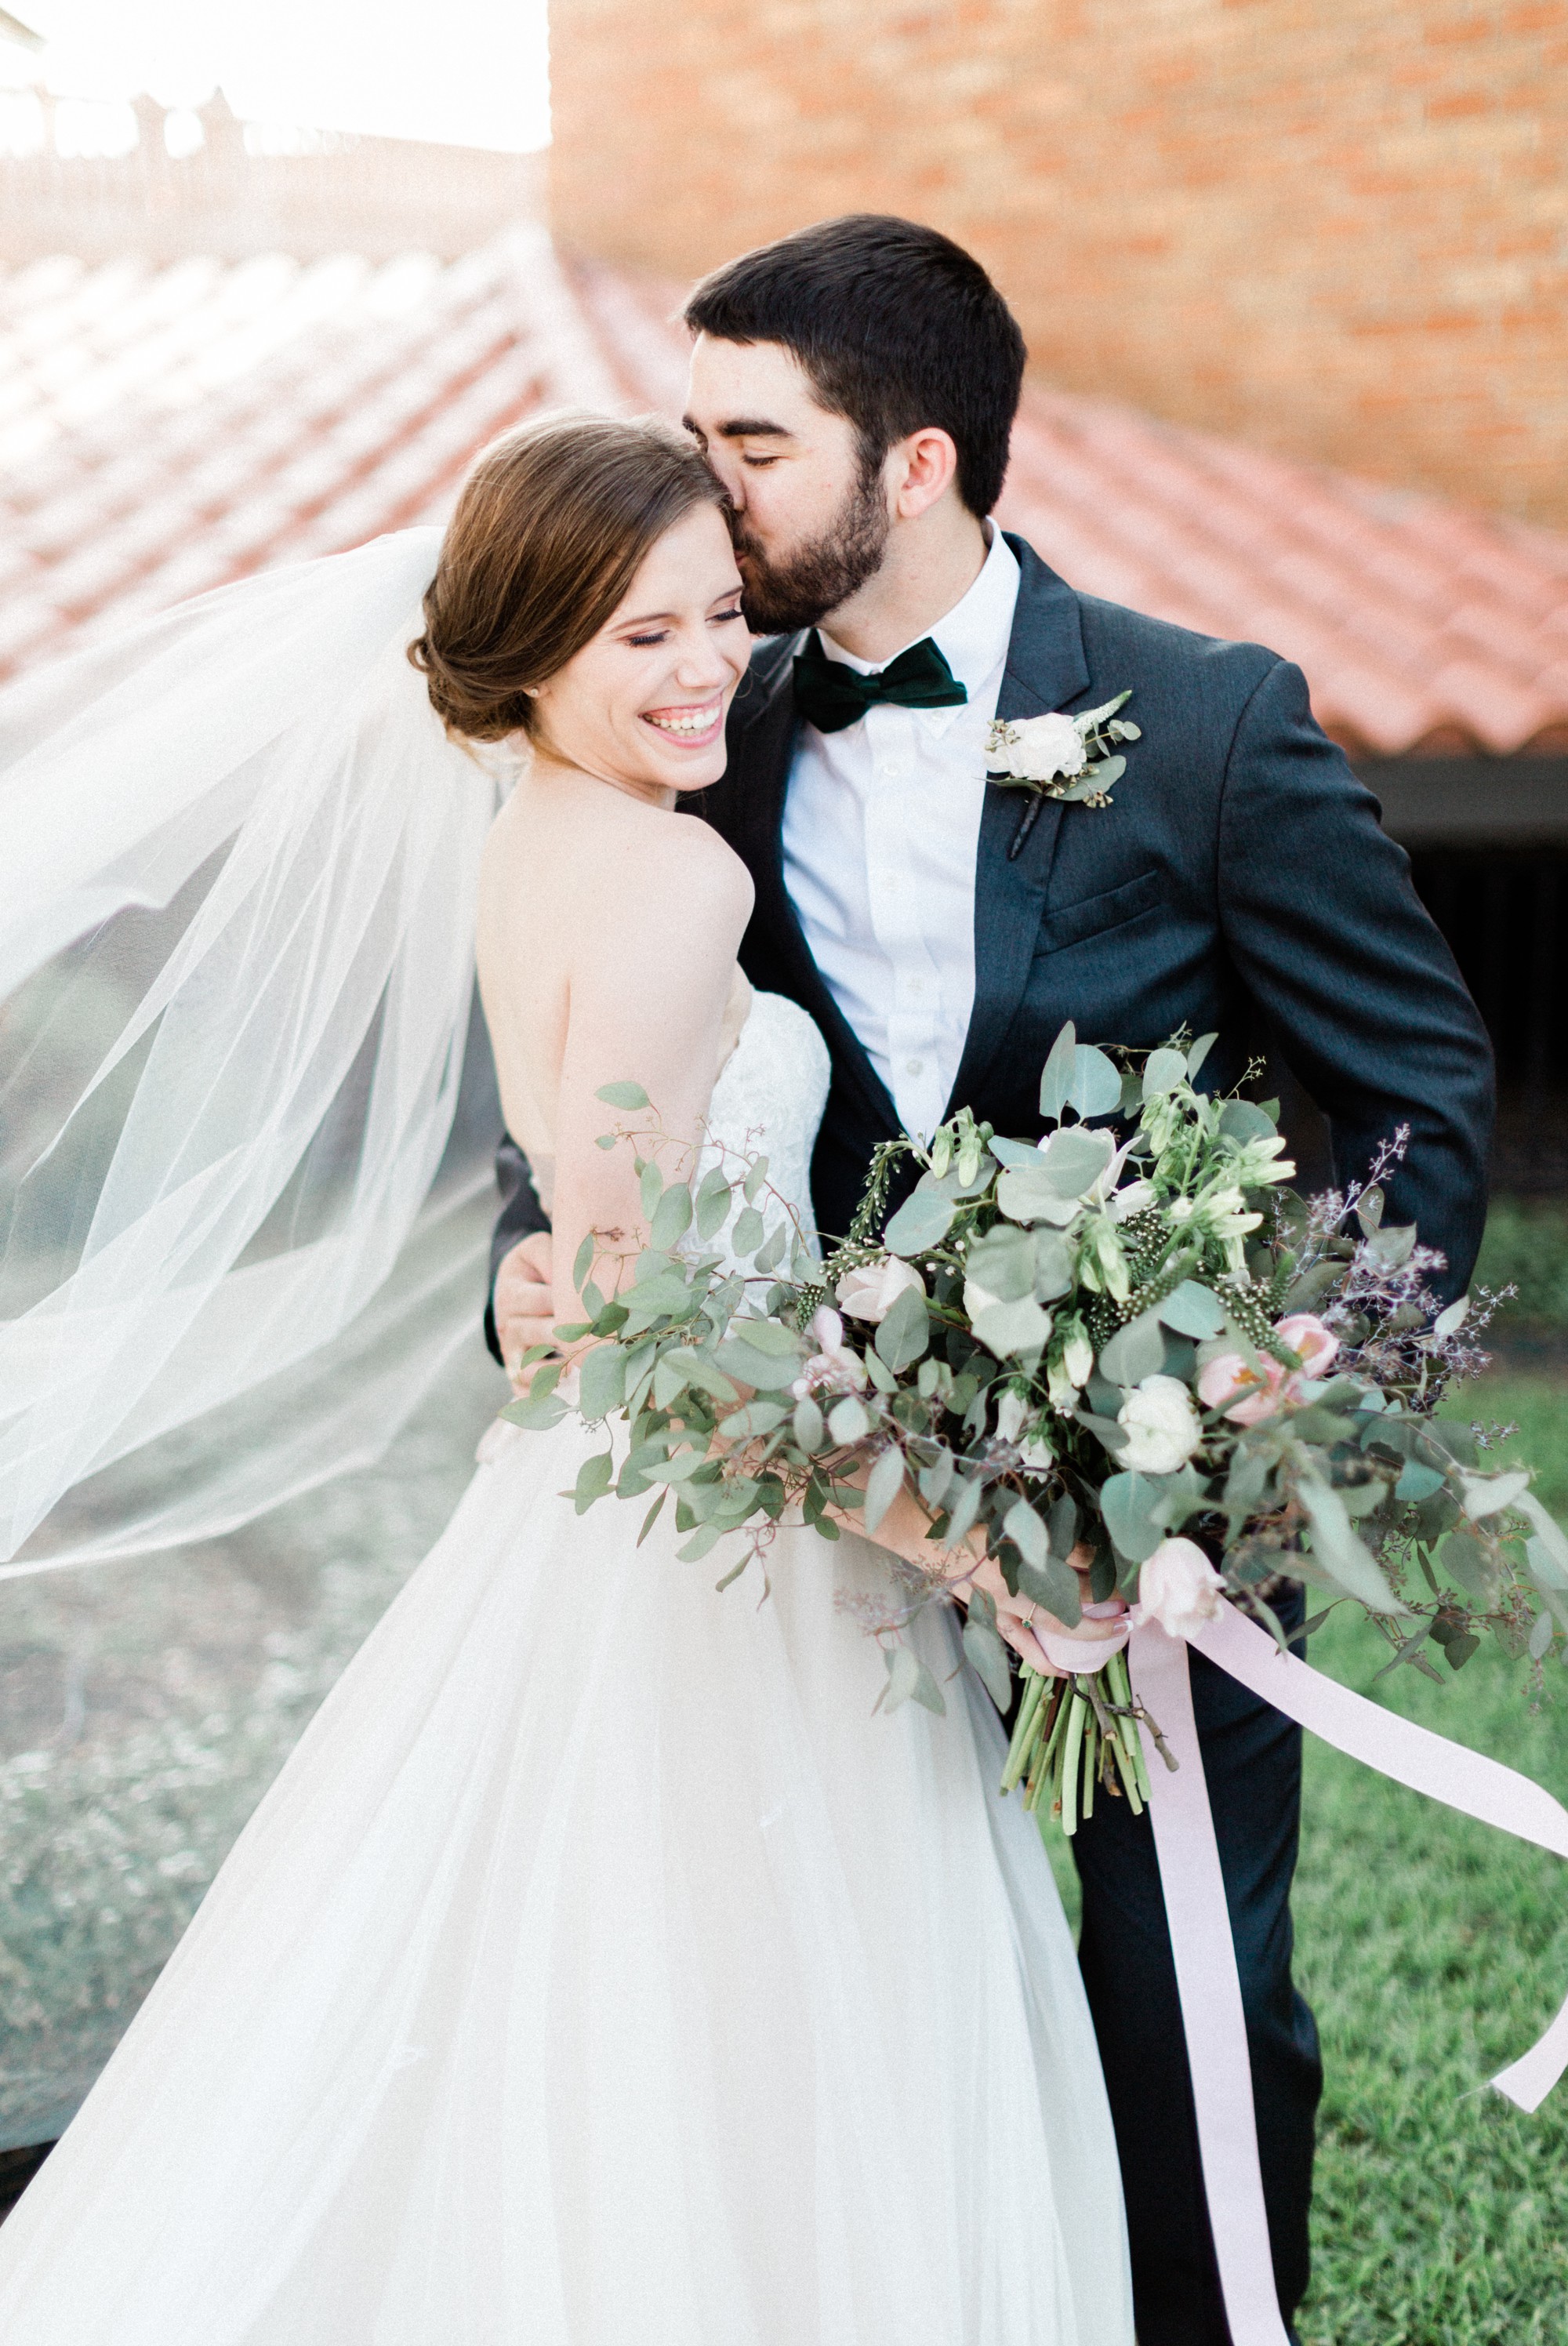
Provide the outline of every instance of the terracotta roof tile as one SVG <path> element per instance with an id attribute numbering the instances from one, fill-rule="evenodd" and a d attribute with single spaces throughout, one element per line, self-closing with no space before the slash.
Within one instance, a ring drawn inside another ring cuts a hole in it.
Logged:
<path id="1" fill-rule="evenodd" d="M 0 673 L 252 568 L 342 547 L 413 520 L 443 518 L 468 460 L 495 433 L 545 403 L 681 411 L 685 338 L 669 322 L 680 289 L 582 264 L 565 276 L 540 231 L 524 229 L 449 265 L 416 253 L 377 266 L 352 253 L 304 265 L 276 254 L 229 266 L 200 257 L 168 267 L 54 260 L 0 274 Z M 1264 642 L 1302 664 L 1322 721 L 1350 746 L 1390 755 L 1425 747 L 1509 753 L 1534 745 L 1568 748 L 1568 537 L 1325 471 L 1095 400 L 1030 387 L 1001 515 L 1078 586 L 1206 632 Z"/>

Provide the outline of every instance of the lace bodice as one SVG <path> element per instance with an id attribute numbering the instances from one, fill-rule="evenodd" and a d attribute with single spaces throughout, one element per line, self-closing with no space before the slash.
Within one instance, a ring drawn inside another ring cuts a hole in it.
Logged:
<path id="1" fill-rule="evenodd" d="M 732 1178 L 741 1170 L 741 1158 L 767 1156 L 769 1185 L 780 1203 L 759 1199 L 769 1229 L 787 1205 L 815 1250 L 817 1236 L 809 1188 L 810 1161 L 828 1095 L 830 1064 L 826 1044 L 811 1017 L 789 998 L 776 994 L 757 993 L 738 1044 L 715 1083 L 708 1118 L 710 1140 L 702 1152 L 697 1178 L 719 1163 Z M 728 1228 L 714 1243 L 724 1245 Z"/>

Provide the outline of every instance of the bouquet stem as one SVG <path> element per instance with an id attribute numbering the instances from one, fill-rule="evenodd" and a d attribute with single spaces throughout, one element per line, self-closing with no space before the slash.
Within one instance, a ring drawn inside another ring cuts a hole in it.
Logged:
<path id="1" fill-rule="evenodd" d="M 1023 1786 L 1025 1807 L 1037 1814 L 1044 1802 L 1060 1814 L 1065 1833 L 1074 1834 L 1081 1819 L 1092 1818 L 1098 1786 L 1127 1800 L 1134 1814 L 1141 1813 L 1149 1798 L 1149 1782 L 1137 1723 L 1145 1718 L 1158 1746 L 1164 1744 L 1156 1727 L 1134 1699 L 1125 1655 L 1117 1654 L 1096 1673 L 1056 1679 L 1025 1668 L 1023 1690 L 1002 1780 L 1004 1794 Z"/>

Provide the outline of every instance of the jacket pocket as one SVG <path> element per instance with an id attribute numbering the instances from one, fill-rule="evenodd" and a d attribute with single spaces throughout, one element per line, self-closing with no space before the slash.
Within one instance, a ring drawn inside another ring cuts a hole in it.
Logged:
<path id="1" fill-rule="evenodd" d="M 1125 924 L 1156 907 L 1161 900 L 1161 873 L 1152 869 L 1115 887 L 1047 911 L 1042 923 L 1039 952 L 1051 953 L 1079 944 Z"/>

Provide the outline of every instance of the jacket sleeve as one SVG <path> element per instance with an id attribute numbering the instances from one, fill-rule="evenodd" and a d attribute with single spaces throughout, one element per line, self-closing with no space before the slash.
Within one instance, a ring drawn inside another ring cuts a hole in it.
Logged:
<path id="1" fill-rule="evenodd" d="M 499 1268 L 504 1258 L 519 1241 L 536 1231 L 548 1231 L 551 1226 L 535 1191 L 528 1159 L 509 1134 L 504 1134 L 496 1152 L 495 1171 L 503 1203 L 491 1239 L 489 1286 L 483 1322 L 486 1345 L 497 1362 L 503 1364 L 494 1317 L 494 1290 Z"/>
<path id="2" fill-rule="evenodd" d="M 1417 1223 L 1421 1240 L 1445 1255 L 1449 1270 L 1433 1283 L 1448 1299 L 1463 1291 L 1472 1270 L 1484 1221 L 1486 1166 L 1495 1102 L 1490 1039 L 1445 942 L 1416 894 L 1406 853 L 1380 830 L 1379 804 L 1313 719 L 1301 670 L 1282 660 L 1273 664 L 1248 699 L 1232 739 L 1220 810 L 1217 911 L 1229 956 L 1289 1065 L 1329 1122 L 1337 1183 L 1362 1176 L 1380 1142 L 1408 1125 L 1410 1137 L 1404 1161 L 1388 1182 L 1388 1220 Z"/>

